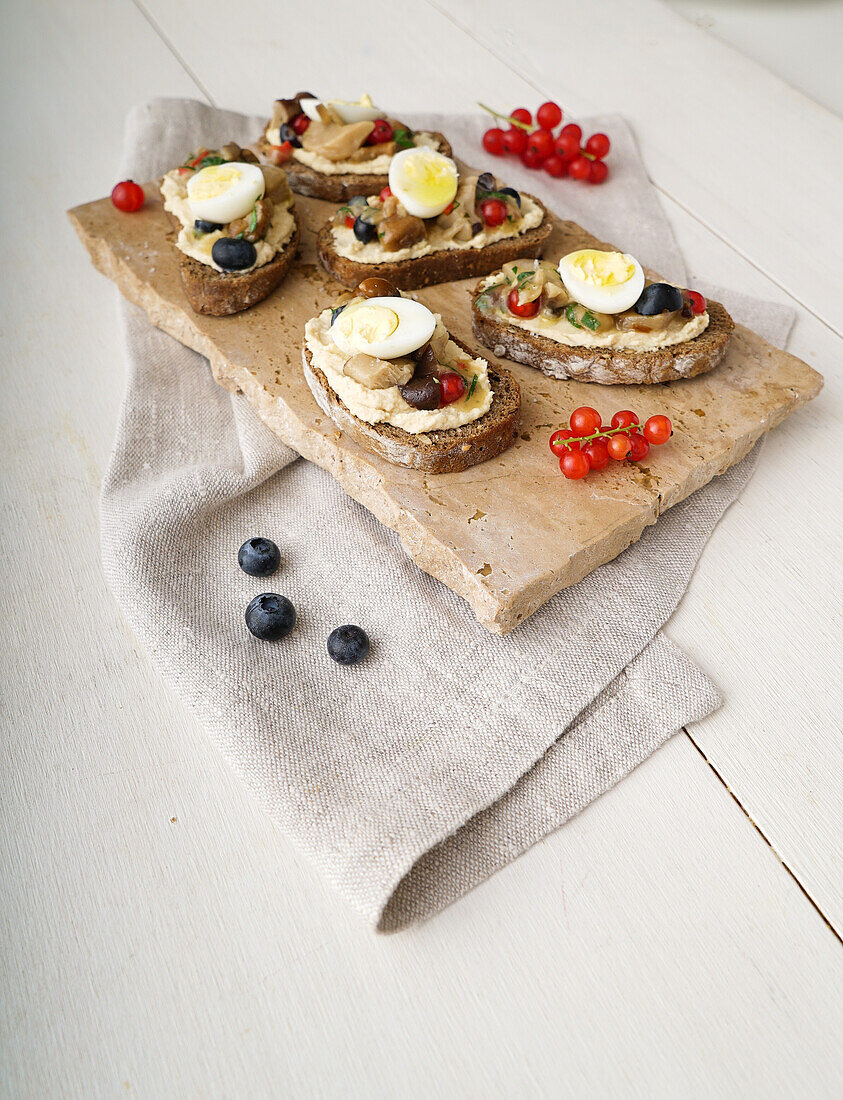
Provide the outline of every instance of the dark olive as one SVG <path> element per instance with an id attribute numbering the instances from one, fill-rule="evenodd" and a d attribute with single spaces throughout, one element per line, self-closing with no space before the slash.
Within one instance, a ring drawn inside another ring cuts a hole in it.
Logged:
<path id="1" fill-rule="evenodd" d="M 440 368 L 432 347 L 429 342 L 421 348 L 414 352 L 412 356 L 416 362 L 416 366 L 414 372 L 414 377 L 422 377 L 436 374 Z"/>
<path id="2" fill-rule="evenodd" d="M 377 277 L 371 277 L 362 281 L 357 288 L 357 292 L 367 298 L 382 297 L 401 297 L 400 292 L 389 280 Z"/>
<path id="3" fill-rule="evenodd" d="M 414 376 L 410 381 L 399 388 L 402 397 L 408 404 L 417 409 L 424 410 L 433 410 L 439 407 L 441 400 L 441 386 L 438 378 L 431 375 L 419 376 Z"/>
<path id="4" fill-rule="evenodd" d="M 483 230 L 483 225 L 481 221 L 476 221 L 471 224 L 471 229 L 472 237 L 475 236 Z"/>
<path id="5" fill-rule="evenodd" d="M 222 224 L 200 219 L 195 219 L 194 224 L 195 229 L 204 234 L 206 234 L 220 230 L 223 228 L 223 224 Z"/>
<path id="6" fill-rule="evenodd" d="M 213 245 L 211 255 L 215 263 L 225 271 L 239 271 L 252 267 L 256 261 L 257 255 L 254 244 L 244 239 L 221 237 Z"/>
<path id="7" fill-rule="evenodd" d="M 285 123 L 280 126 L 279 136 L 282 144 L 288 141 L 294 147 L 301 147 L 301 143 L 298 135 L 291 125 Z"/>
<path id="8" fill-rule="evenodd" d="M 516 202 L 519 208 L 521 207 L 521 197 L 518 191 L 510 187 L 505 187 L 500 189 L 500 193 L 502 194 L 511 196 Z"/>
<path id="9" fill-rule="evenodd" d="M 332 309 L 331 314 L 331 326 L 335 322 L 337 318 L 342 312 L 346 307 L 349 303 L 344 303 L 339 306 Z"/>
<path id="10" fill-rule="evenodd" d="M 358 215 L 353 224 L 353 231 L 356 238 L 363 243 L 368 243 L 376 239 L 377 235 L 377 230 L 375 225 Z"/>
<path id="11" fill-rule="evenodd" d="M 485 191 L 491 191 L 495 190 L 496 179 L 492 173 L 488 172 L 484 172 L 479 177 L 476 185 L 478 190 Z"/>
<path id="12" fill-rule="evenodd" d="M 645 316 L 653 316 L 660 313 L 678 311 L 682 309 L 683 301 L 681 289 L 664 282 L 651 283 L 645 287 L 633 308 L 636 313 Z"/>

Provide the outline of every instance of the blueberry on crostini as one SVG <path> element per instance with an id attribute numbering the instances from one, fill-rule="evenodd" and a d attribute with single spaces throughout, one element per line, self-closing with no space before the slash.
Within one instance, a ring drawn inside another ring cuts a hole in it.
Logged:
<path id="1" fill-rule="evenodd" d="M 296 622 L 296 611 L 290 600 L 283 596 L 273 593 L 264 593 L 257 596 L 248 604 L 245 614 L 246 625 L 251 633 L 259 639 L 272 641 L 280 639 L 290 633 Z"/>
<path id="2" fill-rule="evenodd" d="M 259 577 L 269 576 L 275 573 L 279 567 L 281 558 L 279 549 L 275 543 L 268 539 L 261 537 L 254 537 L 243 543 L 238 552 L 238 562 L 242 570 L 249 575 Z"/>
<path id="3" fill-rule="evenodd" d="M 214 242 L 211 253 L 213 261 L 224 271 L 241 271 L 251 267 L 256 263 L 257 255 L 255 245 L 244 239 L 223 237 Z"/>
<path id="4" fill-rule="evenodd" d="M 682 291 L 670 283 L 658 282 L 646 285 L 633 308 L 635 312 L 644 316 L 653 316 L 665 312 L 674 312 L 682 309 L 683 302 Z"/>
<path id="5" fill-rule="evenodd" d="M 344 625 L 334 629 L 330 634 L 327 640 L 327 652 L 333 660 L 343 665 L 349 665 L 358 663 L 366 658 L 370 650 L 370 642 L 366 632 L 356 625 Z"/>
<path id="6" fill-rule="evenodd" d="M 223 228 L 223 224 L 201 219 L 195 219 L 194 223 L 194 227 L 199 233 L 206 234 L 218 231 Z"/>
<path id="7" fill-rule="evenodd" d="M 375 240 L 377 233 L 376 225 L 366 220 L 359 214 L 353 224 L 353 231 L 356 238 L 364 244 Z"/>
<path id="8" fill-rule="evenodd" d="M 280 127 L 280 137 L 281 143 L 288 142 L 294 147 L 301 147 L 301 142 L 299 136 L 290 124 L 282 124 Z"/>

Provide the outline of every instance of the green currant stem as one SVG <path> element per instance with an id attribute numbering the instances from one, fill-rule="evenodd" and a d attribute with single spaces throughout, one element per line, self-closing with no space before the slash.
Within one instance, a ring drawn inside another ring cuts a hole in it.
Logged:
<path id="1" fill-rule="evenodd" d="M 618 427 L 604 430 L 602 429 L 589 435 L 578 437 L 573 437 L 561 441 L 565 444 L 580 443 L 587 443 L 595 439 L 606 437 L 623 432 L 631 432 L 640 431 L 641 427 L 640 423 L 638 424 Z"/>
<path id="2" fill-rule="evenodd" d="M 490 114 L 497 119 L 507 121 L 513 126 L 523 130 L 528 133 L 531 133 L 533 128 L 532 126 L 515 119 L 511 116 L 505 115 L 497 112 L 488 106 L 478 101 L 478 106 Z"/>

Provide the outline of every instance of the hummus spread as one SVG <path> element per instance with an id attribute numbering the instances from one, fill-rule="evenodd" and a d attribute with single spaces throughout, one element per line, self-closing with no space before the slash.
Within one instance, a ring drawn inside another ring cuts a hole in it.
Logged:
<path id="1" fill-rule="evenodd" d="M 338 162 L 332 161 L 316 152 L 294 147 L 291 158 L 325 175 L 353 174 L 358 175 L 387 175 L 392 157 L 388 153 L 369 160 L 360 162 Z M 414 144 L 434 149 L 439 149 L 438 141 L 431 133 L 419 132 L 413 135 Z M 280 145 L 280 126 L 265 132 L 266 141 L 271 145 Z"/>
<path id="2" fill-rule="evenodd" d="M 436 315 L 437 328 L 431 340 L 446 340 L 442 366 L 461 374 L 470 388 L 473 376 L 478 378 L 469 399 L 463 398 L 437 409 L 429 410 L 416 409 L 405 401 L 396 385 L 381 389 L 369 389 L 343 373 L 346 358 L 334 342 L 330 334 L 331 310 L 327 309 L 305 325 L 305 341 L 314 365 L 324 373 L 331 387 L 352 414 L 368 424 L 387 423 L 414 435 L 455 428 L 478 419 L 491 408 L 493 394 L 488 375 L 488 363 L 482 358 L 471 359 L 448 337 L 440 318 Z"/>
<path id="3" fill-rule="evenodd" d="M 521 198 L 521 218 L 515 222 L 504 221 L 500 226 L 485 226 L 468 241 L 449 239 L 433 218 L 428 224 L 426 238 L 408 247 L 392 251 L 386 250 L 378 240 L 364 244 L 357 239 L 352 229 L 343 225 L 331 228 L 336 253 L 360 263 L 396 262 L 408 258 L 415 258 L 440 250 L 456 250 L 479 249 L 500 240 L 517 236 L 541 224 L 544 214 L 541 206 L 522 193 Z"/>
<path id="4" fill-rule="evenodd" d="M 662 330 L 645 333 L 615 329 L 603 332 L 593 332 L 585 328 L 578 328 L 566 318 L 564 312 L 558 317 L 548 316 L 541 312 L 532 318 L 517 318 L 506 309 L 487 299 L 490 308 L 477 307 L 484 313 L 508 324 L 551 339 L 565 346 L 600 347 L 646 351 L 671 346 L 691 340 L 704 331 L 709 324 L 709 314 L 705 312 L 686 319 L 679 314 Z M 500 282 L 500 272 L 485 278 L 481 284 L 481 291 Z"/>
<path id="5" fill-rule="evenodd" d="M 190 177 L 188 173 L 180 174 L 177 168 L 163 176 L 161 191 L 164 201 L 164 209 L 177 217 L 182 226 L 175 243 L 184 254 L 218 271 L 224 272 L 213 260 L 211 254 L 214 243 L 225 235 L 224 229 L 204 234 L 198 233 L 194 227 L 194 218 L 189 205 L 187 194 L 187 181 Z M 273 201 L 274 207 L 270 224 L 264 238 L 255 242 L 256 260 L 252 267 L 243 270 L 250 271 L 271 261 L 291 237 L 295 226 L 292 210 L 292 198 L 285 180 L 283 189 L 279 187 L 269 194 Z"/>

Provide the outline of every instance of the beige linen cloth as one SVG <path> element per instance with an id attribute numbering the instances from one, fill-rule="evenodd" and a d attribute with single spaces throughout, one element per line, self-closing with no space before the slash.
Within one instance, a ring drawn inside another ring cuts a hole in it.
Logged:
<path id="1" fill-rule="evenodd" d="M 720 703 L 713 684 L 659 631 L 682 597 L 710 531 L 751 474 L 756 454 L 669 511 L 628 551 L 557 597 L 506 638 L 487 634 L 461 599 L 417 568 L 401 550 L 397 537 L 341 491 L 328 474 L 298 457 L 262 424 L 245 400 L 214 385 L 206 360 L 155 329 L 138 309 L 124 304 L 128 367 L 127 391 L 102 499 L 102 553 L 108 580 L 124 612 L 175 692 L 195 710 L 217 745 L 268 813 L 375 929 L 390 932 L 432 915 L 547 835 L 631 771 L 684 724 L 702 718 Z M 507 160 L 492 161 L 479 147 L 483 118 L 452 116 L 407 120 L 446 132 L 458 155 L 540 195 L 558 214 L 578 221 L 678 282 L 686 278 L 681 258 L 625 122 L 616 116 L 587 121 L 612 136 L 611 181 L 599 187 L 550 179 Z M 188 101 L 158 100 L 135 109 L 129 116 L 123 177 L 148 180 L 181 160 L 196 145 L 254 140 L 262 122 Z M 299 625 L 282 643 L 261 643 L 248 634 L 242 617 L 249 599 L 267 589 L 292 598 Z M 336 666 L 324 647 L 331 628 L 346 622 L 361 624 L 373 639 L 370 659 L 355 668 Z M 779 344 L 785 342 L 791 319 L 787 310 L 720 292 L 733 314 Z M 246 537 L 271 537 L 282 550 L 282 569 L 268 581 L 249 578 L 237 568 L 236 552 Z M 214 814 L 214 791 L 208 790 L 208 814 Z"/>

